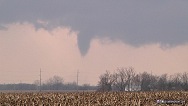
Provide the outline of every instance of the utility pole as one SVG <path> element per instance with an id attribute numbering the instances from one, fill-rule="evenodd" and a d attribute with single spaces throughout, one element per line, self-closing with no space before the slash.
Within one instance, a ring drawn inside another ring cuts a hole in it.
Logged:
<path id="1" fill-rule="evenodd" d="M 41 91 L 41 67 L 40 69 L 40 93 Z"/>
<path id="2" fill-rule="evenodd" d="M 79 69 L 77 72 L 77 92 L 78 90 L 78 81 L 79 73 Z"/>

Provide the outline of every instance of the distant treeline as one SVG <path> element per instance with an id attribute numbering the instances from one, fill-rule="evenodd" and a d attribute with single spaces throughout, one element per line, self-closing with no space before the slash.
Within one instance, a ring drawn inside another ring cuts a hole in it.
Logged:
<path id="1" fill-rule="evenodd" d="M 181 73 L 177 73 L 173 75 L 164 74 L 160 75 L 155 75 L 151 73 L 146 72 L 140 73 L 136 73 L 133 67 L 127 67 L 129 68 L 122 67 L 124 68 L 119 68 L 112 73 L 109 72 L 111 71 L 106 71 L 106 73 L 102 74 L 99 78 L 99 84 L 98 82 L 99 91 L 113 91 L 111 90 L 120 91 L 162 91 L 175 90 L 179 90 L 188 91 L 188 74 L 187 72 Z"/>
<path id="2" fill-rule="evenodd" d="M 63 78 L 58 76 L 54 76 L 41 84 L 39 80 L 36 81 L 32 84 L 21 83 L 17 84 L 0 84 L 0 90 L 50 90 L 64 90 L 68 91 L 73 90 L 73 91 L 78 90 L 87 90 L 106 91 L 160 91 L 179 90 L 188 91 L 188 74 L 187 72 L 181 73 L 177 73 L 173 75 L 164 74 L 160 75 L 156 75 L 147 72 L 137 73 L 136 72 L 133 67 L 127 67 L 129 68 L 122 67 L 124 68 L 119 68 L 112 73 L 109 72 L 111 71 L 107 71 L 99 77 L 98 85 L 96 86 L 92 86 L 88 84 L 79 85 L 78 86 L 76 82 L 68 83 L 64 83 L 64 82 Z"/>
<path id="3" fill-rule="evenodd" d="M 78 85 L 78 87 L 76 82 L 68 83 L 64 83 L 63 78 L 58 76 L 55 76 L 49 79 L 44 83 L 43 82 L 40 87 L 40 84 L 39 80 L 35 81 L 34 84 L 21 83 L 17 84 L 0 84 L 0 90 L 39 90 L 37 91 L 42 90 L 75 90 L 73 91 L 78 90 L 95 90 L 98 88 L 95 86 L 91 86 L 88 84 Z"/>
<path id="4" fill-rule="evenodd" d="M 50 85 L 44 84 L 41 85 L 41 89 L 40 86 L 33 84 L 20 83 L 18 84 L 0 84 L 0 90 L 5 90 L 9 91 L 14 90 L 29 90 L 27 91 L 34 90 L 39 90 L 37 91 L 42 90 L 74 90 L 72 91 L 79 90 L 95 90 L 98 88 L 95 86 L 91 86 L 86 84 L 82 85 L 80 85 L 77 87 L 78 86 L 73 83 L 65 84 L 54 84 Z"/>

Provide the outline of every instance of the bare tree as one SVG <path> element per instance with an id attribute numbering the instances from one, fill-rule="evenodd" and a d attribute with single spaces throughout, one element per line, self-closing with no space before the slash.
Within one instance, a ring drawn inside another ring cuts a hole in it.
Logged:
<path id="1" fill-rule="evenodd" d="M 105 73 L 99 77 L 100 79 L 99 84 L 98 82 L 99 90 L 100 91 L 111 91 L 112 89 L 112 85 L 115 80 L 114 74 L 113 76 L 109 71 L 105 71 L 107 72 Z"/>
<path id="2" fill-rule="evenodd" d="M 115 77 L 114 87 L 115 85 L 117 89 L 121 91 L 124 91 L 126 88 L 127 86 L 127 90 L 130 91 L 132 88 L 133 83 L 134 79 L 134 78 L 136 74 L 133 68 L 131 67 L 127 68 L 118 68 L 117 71 L 119 72 L 114 75 Z"/>
<path id="3" fill-rule="evenodd" d="M 188 89 L 188 73 L 186 72 L 184 72 L 181 77 L 182 83 L 182 87 L 186 92 Z"/>
<path id="4" fill-rule="evenodd" d="M 150 74 L 146 73 L 148 72 L 143 72 L 141 75 L 141 90 L 144 91 L 149 91 L 150 89 L 150 81 L 151 83 L 150 78 Z"/>
<path id="5" fill-rule="evenodd" d="M 141 74 L 136 74 L 133 80 L 134 90 L 138 91 L 141 90 Z"/>
<path id="6" fill-rule="evenodd" d="M 128 90 L 129 92 L 132 88 L 134 78 L 136 74 L 133 67 L 131 67 L 127 68 L 127 72 L 126 70 L 127 76 L 128 86 Z"/>
<path id="7" fill-rule="evenodd" d="M 38 80 L 36 80 L 32 83 L 36 86 L 36 90 L 39 90 L 40 88 L 39 89 L 40 85 L 40 81 Z"/>
<path id="8" fill-rule="evenodd" d="M 151 91 L 159 89 L 158 88 L 158 84 L 159 76 L 153 75 L 146 72 L 143 72 L 141 75 L 141 90 L 144 91 Z"/>
<path id="9" fill-rule="evenodd" d="M 179 73 L 175 73 L 177 74 L 171 75 L 169 81 L 170 79 L 169 83 L 171 87 L 171 90 L 182 90 L 181 83 L 181 74 Z"/>
<path id="10" fill-rule="evenodd" d="M 149 86 L 151 91 L 152 91 L 159 90 L 157 89 L 158 85 L 159 76 L 150 74 L 150 85 Z"/>
<path id="11" fill-rule="evenodd" d="M 117 71 L 119 72 L 114 74 L 115 78 L 114 86 L 115 86 L 117 90 L 122 91 L 124 91 L 126 86 L 127 86 L 127 82 L 128 84 L 127 79 L 126 69 L 124 68 L 119 69 L 121 68 L 116 69 L 119 70 Z"/>
<path id="12" fill-rule="evenodd" d="M 161 91 L 166 90 L 167 90 L 168 78 L 167 74 L 162 74 L 164 75 L 159 76 L 158 85 L 157 89 L 159 90 L 163 90 Z"/>
<path id="13" fill-rule="evenodd" d="M 53 87 L 54 90 L 59 90 L 61 86 L 62 84 L 63 86 L 63 78 L 59 76 L 55 76 L 57 75 L 53 76 L 52 78 L 48 79 L 46 84 L 49 86 Z"/>

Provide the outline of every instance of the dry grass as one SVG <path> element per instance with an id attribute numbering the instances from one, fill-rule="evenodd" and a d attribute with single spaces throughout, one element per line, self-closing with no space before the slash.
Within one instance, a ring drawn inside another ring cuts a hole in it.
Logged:
<path id="1" fill-rule="evenodd" d="M 28 92 L 14 93 L 10 92 L 12 93 L 0 93 L 0 106 L 27 106 L 163 106 L 165 105 L 156 104 L 156 101 L 160 99 L 165 100 L 181 100 L 188 101 L 188 92 L 44 92 L 40 93 L 34 92 Z M 184 106 L 188 106 L 187 102 Z M 177 106 L 177 104 L 172 105 Z"/>

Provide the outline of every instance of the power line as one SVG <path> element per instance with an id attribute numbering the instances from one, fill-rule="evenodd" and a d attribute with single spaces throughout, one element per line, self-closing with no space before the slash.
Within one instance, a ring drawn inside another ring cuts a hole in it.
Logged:
<path id="1" fill-rule="evenodd" d="M 79 74 L 79 70 L 77 70 L 77 92 L 78 90 L 78 80 Z"/>
<path id="2" fill-rule="evenodd" d="M 39 88 L 41 92 L 41 67 L 40 69 L 40 88 Z"/>

